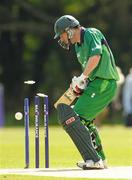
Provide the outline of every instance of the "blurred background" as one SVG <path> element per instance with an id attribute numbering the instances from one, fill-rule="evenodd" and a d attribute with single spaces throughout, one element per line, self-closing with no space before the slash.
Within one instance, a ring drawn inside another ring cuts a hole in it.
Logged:
<path id="1" fill-rule="evenodd" d="M 81 69 L 74 52 L 74 47 L 69 52 L 62 49 L 53 38 L 54 36 L 54 23 L 61 15 L 70 14 L 79 20 L 81 25 L 85 27 L 94 27 L 100 29 L 105 35 L 107 39 L 115 57 L 117 66 L 118 66 L 121 73 L 121 81 L 117 83 L 119 86 L 117 94 L 110 105 L 97 119 L 97 125 L 99 126 L 103 123 L 120 123 L 125 124 L 123 100 L 123 90 L 126 78 L 132 65 L 132 0 L 126 0 L 125 1 L 119 0 L 47 0 L 0 0 L 0 122 L 1 126 L 6 125 L 19 125 L 24 123 L 22 122 L 16 122 L 14 116 L 17 111 L 23 112 L 23 103 L 24 97 L 30 97 L 31 102 L 30 107 L 32 113 L 34 106 L 33 102 L 34 100 L 34 95 L 39 92 L 44 93 L 49 95 L 50 122 L 52 124 L 57 124 L 56 112 L 53 106 L 54 103 L 59 97 L 69 86 L 73 75 L 81 73 Z M 35 80 L 36 84 L 32 86 L 24 86 L 24 80 Z M 132 84 L 130 89 L 132 92 Z"/>

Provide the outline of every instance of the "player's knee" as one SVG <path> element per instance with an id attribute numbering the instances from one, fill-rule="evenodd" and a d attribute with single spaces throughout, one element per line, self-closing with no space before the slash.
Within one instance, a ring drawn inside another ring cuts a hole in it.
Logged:
<path id="1" fill-rule="evenodd" d="M 81 123 L 80 119 L 71 107 L 65 104 L 59 104 L 57 107 L 57 108 L 59 119 L 60 124 L 62 125 L 64 129 L 68 134 L 71 138 L 82 156 L 84 160 L 85 161 L 89 159 L 91 159 L 96 162 L 100 160 L 99 159 L 98 155 L 93 147 L 92 142 L 91 144 L 91 139 L 89 130 Z"/>
<path id="2" fill-rule="evenodd" d="M 58 105 L 57 108 L 59 120 L 59 123 L 66 129 L 71 126 L 79 120 L 79 117 L 77 115 L 70 106 L 62 103 Z"/>

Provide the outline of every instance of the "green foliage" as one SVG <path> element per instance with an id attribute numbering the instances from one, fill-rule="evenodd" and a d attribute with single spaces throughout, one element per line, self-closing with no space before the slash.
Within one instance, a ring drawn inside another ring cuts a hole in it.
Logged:
<path id="1" fill-rule="evenodd" d="M 95 0 L 64 0 L 63 2 L 64 8 L 64 12 L 67 14 L 72 14 L 70 13 L 77 15 L 77 16 L 84 12 L 86 10 L 93 6 L 94 6 L 95 2 Z"/>
<path id="2" fill-rule="evenodd" d="M 38 36 L 33 36 L 32 34 L 28 34 L 24 36 L 24 41 L 25 47 L 24 45 L 23 59 L 26 65 L 28 73 L 27 71 L 26 74 L 30 74 L 32 70 L 33 66 L 32 68 L 32 62 L 34 58 L 35 54 L 36 51 L 40 43 L 40 40 Z M 26 80 L 26 75 L 25 78 Z"/>
<path id="3" fill-rule="evenodd" d="M 0 73 L 0 82 L 4 83 L 5 91 L 5 100 L 6 112 L 17 111 L 22 106 L 24 97 L 27 96 L 33 97 L 34 94 L 39 91 L 47 93 L 50 98 L 50 109 L 54 114 L 53 104 L 56 99 L 67 89 L 70 83 L 71 79 L 75 72 L 80 73 L 80 68 L 76 59 L 73 48 L 71 52 L 67 52 L 58 46 L 57 42 L 53 40 L 54 34 L 53 26 L 56 19 L 62 15 L 67 14 L 71 14 L 77 18 L 83 26 L 88 27 L 93 26 L 103 31 L 113 51 L 118 66 L 122 68 L 124 74 L 126 75 L 132 65 L 131 59 L 132 53 L 132 35 L 131 37 L 132 28 L 131 24 L 132 20 L 132 0 L 126 0 L 125 1 L 119 0 L 114 1 L 112 0 L 57 0 L 59 1 L 45 0 L 18 0 L 10 1 L 1 0 L 0 3 Z M 24 87 L 23 81 L 29 79 L 33 79 L 38 82 L 36 86 L 32 87 Z"/>

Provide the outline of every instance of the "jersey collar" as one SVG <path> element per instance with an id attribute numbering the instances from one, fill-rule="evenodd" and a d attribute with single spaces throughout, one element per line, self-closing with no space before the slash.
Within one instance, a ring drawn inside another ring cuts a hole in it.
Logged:
<path id="1" fill-rule="evenodd" d="M 84 43 L 84 39 L 85 29 L 84 27 L 81 27 L 81 32 L 79 33 L 81 33 L 80 37 L 81 35 L 80 39 L 80 43 L 77 43 L 78 47 L 79 46 L 83 45 L 81 44 Z"/>

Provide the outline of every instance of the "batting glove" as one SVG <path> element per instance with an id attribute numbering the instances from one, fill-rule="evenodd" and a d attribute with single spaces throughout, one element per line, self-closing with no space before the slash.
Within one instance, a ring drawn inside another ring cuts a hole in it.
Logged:
<path id="1" fill-rule="evenodd" d="M 82 74 L 78 77 L 74 76 L 72 79 L 71 87 L 75 93 L 80 94 L 81 94 L 86 87 L 88 83 L 88 81 L 87 76 L 86 76 L 83 74 Z"/>

